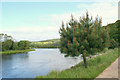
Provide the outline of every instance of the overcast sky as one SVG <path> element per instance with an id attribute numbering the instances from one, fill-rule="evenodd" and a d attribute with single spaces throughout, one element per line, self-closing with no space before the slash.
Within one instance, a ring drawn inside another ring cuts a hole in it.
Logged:
<path id="1" fill-rule="evenodd" d="M 58 31 L 61 25 L 61 21 L 68 22 L 70 19 L 72 13 L 75 19 L 79 19 L 79 17 L 84 15 L 88 9 L 89 14 L 96 18 L 97 15 L 102 18 L 102 25 L 106 25 L 110 23 L 113 23 L 118 20 L 118 3 L 114 1 L 115 2 L 110 1 L 112 2 L 2 2 L 2 27 L 0 31 L 0 32 L 9 34 L 10 35 L 17 40 L 25 40 L 36 41 L 50 39 L 59 38 L 59 34 Z"/>

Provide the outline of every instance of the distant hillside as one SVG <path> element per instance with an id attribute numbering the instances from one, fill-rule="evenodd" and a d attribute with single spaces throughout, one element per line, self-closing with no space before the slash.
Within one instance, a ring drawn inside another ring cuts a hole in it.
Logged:
<path id="1" fill-rule="evenodd" d="M 118 27 L 119 26 L 120 28 L 120 20 L 118 20 L 114 23 L 108 24 L 107 26 L 112 27 Z M 105 27 L 106 27 L 106 26 L 102 26 Z"/>
<path id="2" fill-rule="evenodd" d="M 60 47 L 60 39 L 50 39 L 48 40 L 44 40 L 35 42 L 31 42 L 31 47 L 44 48 L 55 48 Z M 120 28 L 120 20 L 119 20 L 114 23 L 108 24 L 107 26 L 103 26 L 102 28 L 106 28 L 108 25 L 109 29 L 109 34 L 111 39 L 113 39 L 118 42 L 118 37 L 120 37 L 118 34 L 120 34 L 120 30 L 118 33 L 118 28 Z"/>
<path id="3" fill-rule="evenodd" d="M 113 39 L 118 42 L 118 38 L 120 37 L 119 33 L 120 35 L 120 31 L 117 30 L 120 30 L 120 20 L 118 20 L 114 23 L 108 24 L 107 26 L 103 26 L 103 28 L 106 28 L 108 25 L 109 29 L 109 34 L 111 39 Z"/>
<path id="4" fill-rule="evenodd" d="M 50 42 L 59 41 L 61 39 L 50 39 L 48 40 L 43 40 L 38 42 Z"/>
<path id="5" fill-rule="evenodd" d="M 60 47 L 60 39 L 48 39 L 50 40 L 46 40 L 35 42 L 31 42 L 31 45 L 29 46 L 36 48 L 56 48 Z"/>
<path id="6" fill-rule="evenodd" d="M 120 31 L 117 30 L 120 28 L 120 20 L 118 20 L 114 23 L 111 23 L 105 26 L 102 27 L 105 28 L 108 26 L 109 27 L 109 31 L 110 37 L 116 39 L 114 40 L 118 41 L 118 37 L 119 35 L 117 34 L 120 34 Z M 60 41 L 60 39 L 51 39 L 47 40 L 39 41 L 40 42 L 49 42 Z"/>

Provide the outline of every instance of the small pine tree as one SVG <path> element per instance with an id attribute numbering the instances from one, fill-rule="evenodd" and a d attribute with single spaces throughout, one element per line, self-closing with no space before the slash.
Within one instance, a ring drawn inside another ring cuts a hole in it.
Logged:
<path id="1" fill-rule="evenodd" d="M 108 47 L 109 41 L 108 29 L 101 30 L 102 25 L 101 27 L 102 20 L 97 17 L 94 22 L 92 18 L 93 17 L 89 18 L 88 12 L 87 12 L 85 17 L 80 18 L 79 22 L 73 19 L 73 16 L 71 16 L 71 19 L 67 25 L 66 23 L 66 27 L 62 21 L 62 27 L 61 27 L 59 32 L 60 34 L 60 39 L 61 45 L 60 49 L 61 53 L 67 54 L 64 56 L 70 56 L 74 57 L 75 56 L 80 56 L 78 55 L 82 54 L 85 68 L 87 68 L 86 55 L 87 54 L 93 54 L 98 51 L 100 51 L 107 47 Z"/>

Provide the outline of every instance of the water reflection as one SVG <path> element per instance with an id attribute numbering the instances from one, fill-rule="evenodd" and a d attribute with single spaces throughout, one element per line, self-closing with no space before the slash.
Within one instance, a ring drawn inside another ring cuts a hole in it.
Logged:
<path id="1" fill-rule="evenodd" d="M 46 75 L 50 72 L 54 70 L 58 70 L 59 71 L 69 68 L 74 65 L 81 61 L 82 60 L 79 56 L 79 58 L 64 57 L 64 54 L 60 54 L 60 53 L 59 49 L 37 49 L 34 51 L 32 51 L 28 53 L 19 54 L 5 55 L 2 57 L 2 70 L 3 78 L 33 78 L 37 76 L 38 75 Z"/>

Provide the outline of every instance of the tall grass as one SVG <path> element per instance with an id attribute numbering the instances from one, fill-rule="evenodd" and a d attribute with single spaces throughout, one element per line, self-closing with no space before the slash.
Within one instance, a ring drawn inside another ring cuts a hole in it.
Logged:
<path id="1" fill-rule="evenodd" d="M 5 54 L 14 54 L 19 53 L 23 53 L 31 51 L 34 51 L 34 49 L 27 49 L 25 50 L 12 50 L 4 51 L 0 52 L 0 54 L 4 55 Z"/>
<path id="2" fill-rule="evenodd" d="M 109 53 L 101 55 L 100 55 L 96 57 L 89 59 L 87 61 L 88 68 L 86 68 L 88 69 L 84 68 L 84 64 L 85 63 L 81 62 L 75 66 L 69 69 L 67 69 L 63 71 L 59 72 L 60 71 L 53 71 L 48 74 L 49 75 L 44 76 L 40 75 L 42 76 L 37 76 L 36 79 L 37 80 L 40 78 L 88 78 L 92 80 L 92 79 L 97 77 L 99 74 L 103 72 L 103 70 L 109 66 L 110 66 L 111 63 L 115 61 L 118 57 L 118 48 L 117 48 L 113 50 L 110 50 L 106 51 Z"/>

